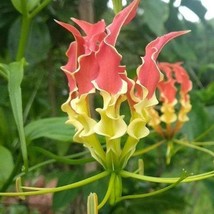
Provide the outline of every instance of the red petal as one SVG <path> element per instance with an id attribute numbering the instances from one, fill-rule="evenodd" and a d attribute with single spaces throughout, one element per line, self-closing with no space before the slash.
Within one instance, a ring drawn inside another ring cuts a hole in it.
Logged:
<path id="1" fill-rule="evenodd" d="M 70 44 L 69 48 L 66 53 L 67 57 L 68 57 L 68 61 L 66 65 L 61 67 L 61 68 L 65 73 L 68 79 L 68 83 L 70 91 L 74 91 L 76 87 L 76 84 L 73 76 L 72 76 L 74 72 L 77 68 L 77 57 L 78 59 L 77 52 L 77 44 L 78 43 L 74 42 Z"/>
<path id="2" fill-rule="evenodd" d="M 175 85 L 175 80 L 171 79 L 166 82 L 163 81 L 158 84 L 158 88 L 160 92 L 161 97 L 163 102 L 172 103 L 176 98 L 176 94 L 177 88 L 176 90 L 174 83 Z"/>
<path id="3" fill-rule="evenodd" d="M 94 52 L 98 50 L 100 44 L 106 36 L 105 27 L 105 23 L 103 20 L 98 22 L 94 24 L 89 23 L 85 21 L 80 20 L 73 18 L 72 19 L 73 21 L 80 26 L 80 28 L 84 31 L 86 35 L 84 38 L 85 42 L 84 47 L 85 45 L 85 53 L 89 53 L 92 51 Z"/>
<path id="4" fill-rule="evenodd" d="M 106 41 L 107 43 L 112 45 L 115 46 L 116 41 L 119 34 L 120 30 L 121 29 L 123 25 L 127 24 L 135 17 L 137 8 L 140 1 L 141 0 L 134 0 L 131 4 L 124 9 L 116 15 L 112 23 L 107 28 L 108 35 L 106 39 Z"/>
<path id="5" fill-rule="evenodd" d="M 59 21 L 55 20 L 57 23 L 66 29 L 74 35 L 74 37 L 79 36 L 77 37 L 81 37 L 81 35 L 79 31 L 73 26 L 67 23 L 66 23 Z"/>
<path id="6" fill-rule="evenodd" d="M 108 45 L 105 43 L 103 43 L 99 51 L 96 56 L 99 66 L 99 71 L 100 69 L 98 76 L 95 81 L 99 88 L 106 91 L 111 94 L 115 94 L 119 92 L 121 90 L 123 82 L 121 76 L 120 78 L 120 73 L 124 72 L 124 67 L 120 66 L 121 57 L 113 47 Z"/>
<path id="7" fill-rule="evenodd" d="M 94 24 L 92 24 L 88 22 L 80 20 L 73 18 L 72 17 L 72 21 L 73 21 L 84 31 L 86 35 L 91 36 L 93 36 L 97 34 L 103 33 L 105 30 L 105 24 L 104 20 L 102 20 Z"/>
<path id="8" fill-rule="evenodd" d="M 176 80 L 174 78 L 172 65 L 174 64 L 164 63 L 159 63 L 158 66 L 161 71 L 164 75 L 165 77 L 162 81 L 158 83 L 158 88 L 160 92 L 161 97 L 163 102 L 171 103 L 176 99 L 176 95 L 177 89 L 175 86 L 175 84 Z"/>
<path id="9" fill-rule="evenodd" d="M 190 31 L 180 31 L 178 32 L 172 32 L 163 36 L 159 37 L 147 45 L 146 50 L 145 57 L 142 58 L 143 63 L 142 64 L 138 69 L 138 77 L 139 81 L 142 85 L 148 89 L 148 98 L 152 97 L 154 93 L 158 83 L 160 80 L 160 72 L 156 63 L 156 60 L 162 48 L 171 40 L 175 38 L 184 34 L 188 33 Z"/>
<path id="10" fill-rule="evenodd" d="M 68 56 L 68 61 L 66 65 L 62 67 L 64 69 L 72 73 L 77 69 L 77 61 L 78 57 L 77 48 L 77 44 L 78 43 L 75 42 L 71 43 L 66 53 L 67 58 Z"/>
<path id="11" fill-rule="evenodd" d="M 177 81 L 177 82 L 181 84 L 181 91 L 184 93 L 188 93 L 191 89 L 192 87 L 192 83 L 189 78 L 187 71 L 181 66 L 180 67 L 180 63 L 179 65 L 178 63 L 174 65 L 174 70 Z"/>
<path id="12" fill-rule="evenodd" d="M 85 93 L 89 93 L 90 91 L 94 89 L 94 84 L 93 86 L 92 82 L 95 78 L 97 75 L 99 71 L 98 69 L 99 69 L 97 61 L 93 52 L 92 54 L 81 57 L 79 61 L 79 67 L 76 73 L 75 74 L 76 81 L 78 86 L 78 90 L 80 95 Z"/>

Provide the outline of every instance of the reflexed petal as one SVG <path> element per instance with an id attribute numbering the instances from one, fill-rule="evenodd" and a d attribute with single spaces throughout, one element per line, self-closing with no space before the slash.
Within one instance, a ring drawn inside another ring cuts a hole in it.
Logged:
<path id="1" fill-rule="evenodd" d="M 70 98 L 62 105 L 62 110 L 67 113 L 69 118 L 68 119 L 67 123 L 69 123 L 75 126 L 77 130 L 76 139 L 75 139 L 78 143 L 82 137 L 79 135 L 86 136 L 90 135 L 94 133 L 93 128 L 96 123 L 90 116 L 88 112 L 88 106 L 86 98 L 86 96 L 81 96 L 79 100 L 79 98 L 71 99 L 72 95 L 73 94 L 70 94 Z"/>
<path id="2" fill-rule="evenodd" d="M 85 53 L 90 53 L 92 50 L 93 52 L 98 50 L 100 44 L 106 36 L 105 28 L 105 24 L 104 20 L 102 20 L 94 24 L 89 23 L 85 21 L 80 20 L 72 18 L 73 21 L 80 26 L 87 36 L 83 37 L 85 42 L 84 45 L 85 49 Z"/>
<path id="3" fill-rule="evenodd" d="M 135 118 L 137 119 L 132 120 L 129 125 L 128 128 L 127 132 L 129 135 L 130 136 L 135 139 L 139 140 L 144 137 L 148 135 L 149 134 L 149 130 L 146 126 L 146 125 L 148 121 L 144 121 L 144 120 L 140 118 Z"/>
<path id="4" fill-rule="evenodd" d="M 188 115 L 187 117 L 187 113 L 189 113 L 192 107 L 189 101 L 183 100 L 180 101 L 181 105 L 181 108 L 178 115 L 178 120 L 182 122 L 185 122 L 189 120 Z"/>
<path id="5" fill-rule="evenodd" d="M 74 78 L 73 73 L 76 70 L 77 66 L 77 57 L 78 59 L 77 52 L 77 44 L 78 43 L 74 42 L 72 43 L 71 43 L 67 52 L 66 51 L 67 58 L 68 56 L 68 61 L 66 65 L 61 67 L 61 68 L 64 72 L 66 75 L 68 80 L 68 84 L 69 86 L 70 92 L 74 92 L 72 91 L 76 90 L 76 82 Z"/>
<path id="6" fill-rule="evenodd" d="M 100 113 L 101 118 L 99 122 L 96 125 L 94 129 L 97 134 L 105 136 L 109 138 L 110 140 L 118 138 L 122 136 L 126 133 L 127 127 L 127 126 L 123 119 L 124 116 L 121 116 L 119 110 L 120 112 L 120 107 L 122 102 L 124 101 L 124 97 L 119 94 L 113 96 L 108 93 L 102 90 L 101 94 L 103 97 L 104 104 L 103 109 L 99 108 L 95 110 Z"/>
<path id="7" fill-rule="evenodd" d="M 171 79 L 166 82 L 162 81 L 158 84 L 158 88 L 160 92 L 161 100 L 161 101 L 171 103 L 175 100 L 176 100 L 176 96 L 177 88 L 175 86 L 175 80 Z"/>
<path id="8" fill-rule="evenodd" d="M 63 22 L 57 21 L 56 22 L 70 32 L 71 32 L 75 39 L 77 43 L 77 48 L 76 46 L 77 52 L 77 56 L 78 56 L 84 53 L 84 39 L 81 34 L 76 28 L 69 24 Z"/>
<path id="9" fill-rule="evenodd" d="M 192 89 L 192 83 L 189 78 L 187 71 L 179 64 L 181 63 L 177 64 L 179 63 L 175 64 L 173 68 L 174 68 L 175 76 L 177 81 L 181 86 L 181 90 L 180 90 L 184 95 L 186 100 L 186 96 L 188 92 Z"/>
<path id="10" fill-rule="evenodd" d="M 177 102 L 175 101 L 172 103 L 163 103 L 161 109 L 162 114 L 160 118 L 162 119 L 160 120 L 166 123 L 166 124 L 170 124 L 176 121 L 177 119 L 177 117 L 175 111 L 175 106 Z"/>
<path id="11" fill-rule="evenodd" d="M 59 21 L 55 20 L 57 23 L 66 29 L 70 32 L 72 33 L 75 38 L 77 37 L 81 37 L 81 33 L 73 26 L 67 23 L 66 23 Z"/>
<path id="12" fill-rule="evenodd" d="M 133 80 L 128 77 L 124 66 L 121 66 L 121 56 L 114 47 L 121 28 L 133 19 L 136 13 L 140 0 L 133 0 L 132 3 L 116 15 L 112 23 L 106 27 L 103 20 L 93 24 L 80 20 L 72 18 L 72 21 L 80 27 L 81 31 L 69 24 L 57 21 L 57 23 L 69 31 L 73 36 L 75 40 L 70 46 L 66 54 L 68 58 L 67 64 L 61 68 L 65 73 L 67 77 L 70 90 L 69 98 L 66 103 L 62 105 L 62 110 L 68 113 L 68 123 L 72 124 L 76 128 L 75 141 L 81 143 L 88 148 L 92 156 L 107 169 L 119 169 L 127 164 L 128 160 L 135 151 L 138 141 L 142 138 L 148 135 L 149 131 L 146 126 L 150 118 L 150 108 L 158 103 L 155 94 L 155 90 L 161 78 L 161 74 L 156 61 L 161 50 L 167 42 L 176 37 L 188 32 L 186 31 L 176 32 L 170 33 L 158 38 L 147 45 L 145 55 L 142 59 L 142 63 L 137 70 L 137 77 Z M 162 101 L 166 101 L 171 105 L 166 105 L 161 109 L 163 113 L 162 118 L 156 121 L 156 123 L 161 123 L 161 119 L 167 122 L 174 120 L 174 107 L 176 90 L 175 90 L 175 75 L 180 84 L 182 89 L 180 94 L 182 102 L 182 107 L 178 116 L 180 120 L 185 120 L 186 112 L 186 106 L 188 106 L 189 97 L 187 93 L 190 89 L 190 82 L 183 72 L 178 72 L 173 76 L 170 72 L 171 67 L 166 74 L 168 81 L 161 83 L 159 88 L 162 93 Z M 95 93 L 103 97 L 103 106 L 96 109 L 99 117 L 95 119 L 91 115 L 91 107 L 89 101 L 90 93 Z M 122 103 L 126 101 L 129 103 L 131 118 L 128 126 L 124 120 L 124 116 L 120 112 Z M 100 141 L 100 139 L 106 139 L 105 152 Z M 127 135 L 127 139 L 121 146 L 121 137 Z M 179 66 L 176 70 L 180 70 Z M 82 30 L 84 35 L 81 35 Z"/>
<path id="13" fill-rule="evenodd" d="M 121 137 L 126 133 L 127 127 L 127 126 L 123 119 L 123 116 L 119 116 L 114 118 L 108 116 L 105 110 L 101 109 L 97 109 L 101 117 L 100 121 L 99 121 L 95 127 L 95 132 L 100 135 L 105 136 L 113 140 Z"/>
<path id="14" fill-rule="evenodd" d="M 79 67 L 76 72 L 75 74 L 75 78 L 78 85 L 79 96 L 85 93 L 95 92 L 94 86 L 92 83 L 92 82 L 96 77 L 99 71 L 99 67 L 94 53 L 93 53 L 89 55 L 85 55 L 79 58 Z"/>
<path id="15" fill-rule="evenodd" d="M 67 58 L 68 56 L 68 61 L 66 65 L 64 66 L 62 66 L 63 71 L 64 70 L 67 70 L 68 72 L 73 73 L 77 68 L 78 53 L 77 52 L 77 44 L 78 43 L 74 42 L 70 44 L 69 48 L 66 53 Z"/>
<path id="16" fill-rule="evenodd" d="M 99 65 L 100 70 L 96 79 L 95 78 L 95 82 L 99 90 L 103 90 L 111 94 L 116 94 L 120 92 L 118 91 L 125 90 L 126 90 L 126 84 L 122 79 L 119 73 L 123 73 L 125 68 L 121 66 L 120 67 L 121 56 L 119 55 L 114 47 L 110 46 L 105 43 L 103 43 L 96 55 L 97 61 Z"/>
<path id="17" fill-rule="evenodd" d="M 108 35 L 105 41 L 109 44 L 115 46 L 116 41 L 120 31 L 123 25 L 127 24 L 135 17 L 139 2 L 141 1 L 139 0 L 134 0 L 133 2 L 120 12 L 116 15 L 112 23 L 107 27 L 107 31 Z"/>
<path id="18" fill-rule="evenodd" d="M 159 63 L 159 67 L 164 75 L 164 79 L 158 83 L 158 87 L 160 96 L 160 100 L 162 105 L 160 110 L 162 115 L 157 114 L 159 113 L 153 109 L 152 116 L 150 123 L 149 123 L 155 130 L 158 133 L 163 137 L 171 138 L 179 131 L 182 126 L 184 122 L 188 121 L 187 113 L 191 110 L 191 106 L 188 93 L 191 90 L 192 84 L 189 78 L 188 74 L 185 70 L 181 65 L 181 63 L 173 63 L 175 64 L 167 63 Z M 167 124 L 166 129 L 161 127 L 159 120 Z M 175 105 L 179 102 L 179 106 Z"/>
<path id="19" fill-rule="evenodd" d="M 84 21 L 73 18 L 70 19 L 75 22 L 85 33 L 87 35 L 91 37 L 93 37 L 98 34 L 105 32 L 105 24 L 104 20 L 102 20 L 94 24 Z"/>
<path id="20" fill-rule="evenodd" d="M 151 120 L 149 121 L 149 125 L 153 127 L 154 127 L 158 126 L 161 122 L 158 112 L 153 108 L 149 108 L 151 109 L 148 109 L 150 117 L 151 117 Z"/>
<path id="21" fill-rule="evenodd" d="M 145 55 L 142 59 L 142 64 L 137 70 L 139 82 L 145 87 L 147 88 L 149 92 L 148 95 L 148 99 L 151 98 L 154 93 L 158 83 L 159 82 L 161 78 L 159 69 L 156 63 L 156 60 L 162 48 L 171 40 L 175 38 L 184 34 L 188 33 L 190 31 L 180 31 L 178 32 L 173 32 L 160 37 L 149 43 L 146 47 Z"/>

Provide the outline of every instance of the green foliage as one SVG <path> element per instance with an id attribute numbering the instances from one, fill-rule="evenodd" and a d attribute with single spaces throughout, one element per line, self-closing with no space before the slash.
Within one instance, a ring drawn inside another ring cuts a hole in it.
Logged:
<path id="1" fill-rule="evenodd" d="M 14 185 L 14 180 L 17 175 L 24 175 L 24 180 L 32 180 L 40 174 L 44 174 L 48 178 L 58 179 L 58 186 L 72 183 L 90 175 L 84 167 L 75 166 L 79 158 L 84 162 L 90 162 L 87 155 L 79 145 L 70 143 L 75 132 L 74 128 L 65 124 L 66 119 L 65 114 L 61 112 L 60 105 L 68 98 L 67 84 L 59 67 L 66 63 L 65 52 L 73 37 L 65 35 L 63 30 L 52 20 L 56 19 L 69 22 L 70 17 L 78 18 L 80 8 L 78 0 L 43 1 L 37 0 L 24 1 L 20 0 L 0 0 L 0 9 L 0 113 L 0 187 L 5 190 Z M 188 35 L 173 42 L 165 48 L 159 58 L 160 61 L 183 61 L 193 81 L 193 90 L 191 94 L 192 110 L 189 115 L 190 121 L 186 123 L 178 137 L 191 141 L 196 140 L 200 143 L 213 142 L 214 118 L 214 36 L 214 19 L 208 21 L 204 18 L 206 11 L 200 1 L 188 0 L 182 0 L 179 7 L 175 7 L 172 0 L 168 3 L 158 0 L 142 0 L 140 6 L 138 15 L 133 21 L 131 25 L 124 28 L 119 36 L 117 47 L 120 53 L 124 56 L 123 61 L 127 66 L 128 75 L 133 76 L 135 69 L 140 62 L 140 56 L 144 55 L 145 45 L 153 39 L 167 32 L 177 30 L 193 30 Z M 117 204 L 113 207 L 106 205 L 99 213 L 146 213 L 150 214 L 157 213 L 163 214 L 182 213 L 209 213 L 214 209 L 213 186 L 213 180 L 209 180 L 189 185 L 181 185 L 170 191 L 152 198 L 124 201 Z M 183 167 L 192 172 L 201 172 L 213 170 L 212 159 L 199 151 L 189 148 L 185 149 L 177 144 L 170 166 L 165 164 L 166 144 L 142 156 L 145 167 L 145 174 L 153 174 L 159 176 L 173 176 L 178 174 Z M 73 207 L 78 206 L 76 198 L 80 200 L 84 205 L 90 192 L 96 192 L 100 202 L 103 198 L 108 186 L 108 177 L 81 188 L 57 193 L 53 197 L 53 208 L 55 212 L 67 213 L 72 202 Z M 162 185 L 123 179 L 123 195 L 144 193 L 163 188 Z M 113 11 L 107 7 L 107 0 L 94 0 L 94 17 L 96 21 L 105 18 L 109 23 L 113 16 Z M 22 29 L 23 13 L 29 20 L 29 29 L 21 57 L 26 60 L 16 61 Z M 185 6 L 194 12 L 200 19 L 200 23 L 193 23 L 186 20 L 179 12 L 180 6 Z M 0 213 L 28 213 L 27 208 L 22 204 L 6 207 L 1 203 Z M 154 133 L 139 144 L 141 149 L 156 143 L 158 139 Z M 130 161 L 128 168 L 134 172 L 137 168 L 137 156 Z M 213 144 L 199 146 L 213 151 Z M 22 167 L 24 162 L 26 168 L 29 163 L 29 171 L 26 175 Z M 101 100 L 96 100 L 96 105 L 100 107 Z M 124 114 L 128 114 L 126 106 L 123 107 Z M 21 152 L 23 157 L 21 163 L 17 159 L 21 160 L 20 156 Z M 28 2 L 23 7 L 22 2 Z M 98 172 L 100 167 L 95 166 Z M 83 200 L 80 194 L 84 195 Z"/>
<path id="2" fill-rule="evenodd" d="M 161 35 L 165 33 L 164 23 L 165 23 L 168 17 L 169 12 L 168 9 L 169 9 L 167 4 L 161 1 L 151 0 L 144 0 L 143 2 L 142 0 L 142 5 L 144 13 L 143 14 L 143 20 L 145 24 L 149 27 L 151 31 L 157 35 Z"/>
<path id="3" fill-rule="evenodd" d="M 13 158 L 11 152 L 6 148 L 0 145 L 0 155 L 1 159 L 0 164 L 0 189 L 1 187 L 8 178 L 9 177 L 11 172 L 12 172 L 14 166 L 13 162 Z"/>
<path id="4" fill-rule="evenodd" d="M 34 19 L 34 20 L 31 24 L 31 29 L 29 34 L 28 39 L 26 46 L 25 55 L 27 62 L 31 64 L 31 65 L 34 64 L 38 63 L 47 58 L 48 53 L 50 49 L 51 44 L 51 40 L 48 28 L 46 23 L 41 19 Z M 20 18 L 16 18 L 18 19 L 14 22 L 9 31 L 8 45 L 8 49 L 10 54 L 13 59 L 16 57 L 17 49 L 18 51 L 19 38 L 21 27 L 21 22 Z M 18 35 L 14 39 L 14 34 Z"/>
<path id="5" fill-rule="evenodd" d="M 190 120 L 184 126 L 183 131 L 185 136 L 191 141 L 198 137 L 201 134 L 209 128 L 209 120 L 208 122 L 209 115 L 208 115 L 204 106 L 201 102 L 198 102 L 199 98 L 193 94 L 192 93 L 191 99 L 192 97 L 192 109 L 190 113 L 189 114 Z"/>
<path id="6" fill-rule="evenodd" d="M 73 201 L 77 196 L 80 191 L 79 189 L 73 189 L 71 190 L 65 191 L 63 192 L 55 193 L 53 197 L 53 208 L 55 212 L 61 210 L 65 210 L 69 204 L 73 202 Z M 73 172 L 64 172 L 59 175 L 57 186 L 61 186 L 66 185 L 72 183 L 81 179 L 81 173 L 80 171 L 77 171 Z"/>
<path id="7" fill-rule="evenodd" d="M 22 3 L 24 1 L 20 0 L 11 0 L 11 1 L 13 5 L 16 9 L 18 11 L 21 13 L 23 13 L 23 8 L 24 4 L 23 6 Z"/>
<path id="8" fill-rule="evenodd" d="M 26 142 L 25 137 L 24 128 L 23 115 L 22 104 L 22 100 L 21 83 L 23 78 L 24 66 L 25 62 L 26 61 L 22 60 L 19 62 L 14 62 L 8 65 L 7 69 L 8 77 L 8 88 L 9 94 L 12 110 L 16 125 L 18 130 L 22 155 L 24 161 L 24 165 L 26 170 L 28 169 L 28 158 Z"/>
<path id="9" fill-rule="evenodd" d="M 34 121 L 25 126 L 25 133 L 28 140 L 29 141 L 30 141 L 43 137 L 55 140 L 62 141 L 72 141 L 72 136 L 73 136 L 75 132 L 74 128 L 65 124 L 67 118 L 61 117 L 55 117 L 57 118 L 51 117 L 53 118 L 46 118 Z"/>

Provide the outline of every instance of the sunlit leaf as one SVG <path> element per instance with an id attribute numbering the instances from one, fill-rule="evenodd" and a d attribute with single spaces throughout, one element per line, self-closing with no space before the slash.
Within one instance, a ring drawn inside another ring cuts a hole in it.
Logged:
<path id="1" fill-rule="evenodd" d="M 23 116 L 22 103 L 22 99 L 21 84 L 23 77 L 24 68 L 25 60 L 20 60 L 22 61 L 14 62 L 8 65 L 8 88 L 11 105 L 13 114 L 18 131 L 20 141 L 21 145 L 21 149 L 25 167 L 26 171 L 28 167 L 27 148 L 25 138 L 23 123 Z"/>
<path id="2" fill-rule="evenodd" d="M 18 11 L 22 14 L 23 13 L 22 0 L 11 0 L 11 1 L 13 5 L 16 9 Z"/>
<path id="3" fill-rule="evenodd" d="M 28 0 L 27 3 L 27 10 L 30 12 L 31 11 L 39 4 L 40 0 Z"/>
<path id="4" fill-rule="evenodd" d="M 67 118 L 63 117 L 56 117 L 54 118 L 50 118 L 40 119 L 32 122 L 28 124 L 25 128 L 25 133 L 28 140 L 31 141 L 39 138 L 44 137 L 51 139 L 62 141 L 72 141 L 73 136 L 75 132 L 74 128 L 72 126 L 64 124 Z"/>

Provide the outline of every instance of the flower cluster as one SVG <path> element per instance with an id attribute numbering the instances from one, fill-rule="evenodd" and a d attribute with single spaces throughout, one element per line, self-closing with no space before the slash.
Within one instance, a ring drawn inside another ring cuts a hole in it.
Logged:
<path id="1" fill-rule="evenodd" d="M 59 24 L 70 32 L 76 40 L 71 43 L 66 54 L 68 58 L 68 62 L 62 69 L 67 77 L 70 91 L 68 101 L 62 105 L 62 110 L 67 113 L 69 117 L 68 122 L 76 127 L 76 133 L 74 137 L 74 141 L 85 145 L 90 151 L 93 157 L 106 169 L 110 169 L 115 170 L 124 168 L 128 160 L 134 152 L 136 146 L 140 139 L 148 135 L 149 131 L 146 126 L 150 118 L 150 114 L 149 109 L 157 103 L 155 92 L 157 86 L 162 77 L 161 73 L 156 62 L 158 56 L 164 45 L 174 38 L 187 33 L 187 31 L 172 32 L 163 36 L 159 37 L 147 45 L 145 51 L 145 55 L 142 59 L 142 63 L 136 70 L 136 76 L 134 80 L 129 78 L 127 74 L 126 67 L 120 64 L 122 56 L 118 52 L 115 47 L 116 42 L 122 26 L 126 25 L 135 17 L 138 5 L 141 0 L 135 0 L 115 16 L 111 24 L 107 26 L 103 20 L 93 24 L 80 20 L 72 18 L 72 21 L 79 26 L 84 33 L 84 35 L 76 28 L 69 24 L 57 21 Z M 95 93 L 103 99 L 103 106 L 95 109 L 99 115 L 99 119 L 93 118 L 90 106 L 90 96 Z M 127 102 L 129 107 L 131 116 L 128 125 L 124 120 L 125 116 L 120 113 L 122 102 Z M 126 136 L 126 140 L 122 147 L 121 136 Z"/>
<path id="2" fill-rule="evenodd" d="M 165 138 L 170 139 L 174 136 L 174 134 L 178 132 L 184 123 L 189 120 L 187 114 L 191 109 L 190 98 L 188 94 L 192 88 L 192 83 L 190 79 L 186 70 L 182 67 L 181 63 L 176 63 L 172 64 L 168 63 L 159 63 L 158 65 L 164 76 L 163 81 L 159 82 L 157 87 L 159 92 L 160 97 L 159 99 L 161 103 L 161 107 L 159 110 L 156 108 L 150 108 L 151 119 L 149 123 L 161 136 Z M 165 123 L 165 127 L 163 127 L 161 123 Z"/>

